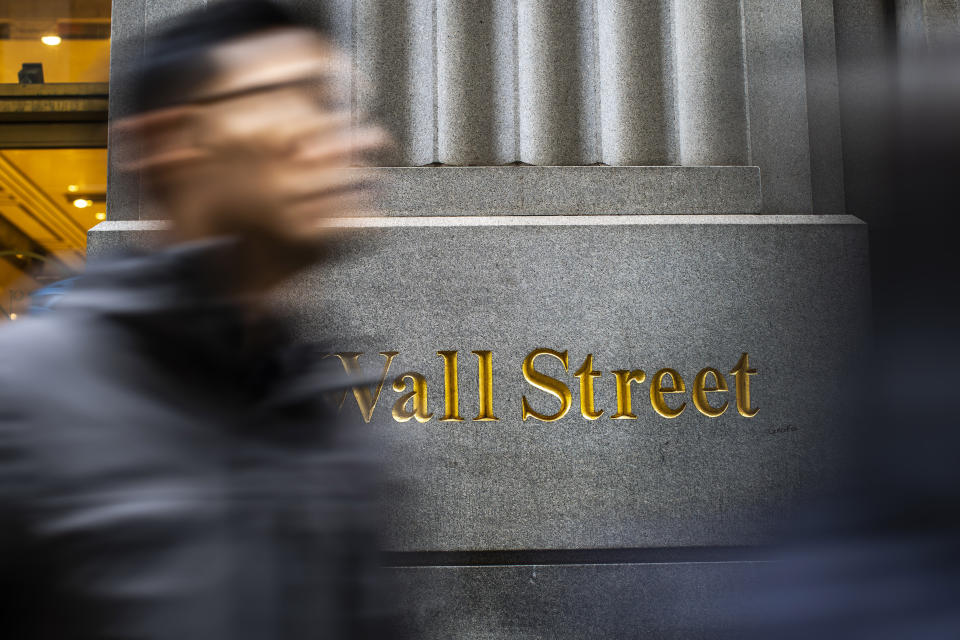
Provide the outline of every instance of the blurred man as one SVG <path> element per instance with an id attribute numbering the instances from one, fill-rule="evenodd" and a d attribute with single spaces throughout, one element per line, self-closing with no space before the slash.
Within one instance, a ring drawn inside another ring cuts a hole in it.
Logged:
<path id="1" fill-rule="evenodd" d="M 264 1 L 236 0 L 194 12 L 157 34 L 130 82 L 137 106 L 111 133 L 115 160 L 137 171 L 173 226 L 162 249 L 93 267 L 41 316 L 10 325 L 0 335 L 0 634 L 10 638 L 123 638 L 230 639 L 394 637 L 395 631 L 379 612 L 371 514 L 371 471 L 366 455 L 320 399 L 340 383 L 320 369 L 309 348 L 297 348 L 283 322 L 271 315 L 266 298 L 273 287 L 323 257 L 330 219 L 352 213 L 363 204 L 364 186 L 346 165 L 385 144 L 378 128 L 350 128 L 348 115 L 339 112 L 336 77 L 346 62 L 331 39 Z"/>

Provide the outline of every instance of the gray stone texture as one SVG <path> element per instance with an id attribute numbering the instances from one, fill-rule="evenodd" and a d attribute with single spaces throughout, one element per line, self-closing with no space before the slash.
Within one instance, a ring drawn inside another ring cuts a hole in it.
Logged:
<path id="1" fill-rule="evenodd" d="M 745 101 L 743 43 L 740 3 L 727 0 L 674 0 L 673 6 L 679 136 L 680 160 L 682 165 L 744 165 L 749 163 L 747 140 L 748 127 Z"/>
<path id="2" fill-rule="evenodd" d="M 378 207 L 387 216 L 516 215 L 595 214 L 608 215 L 631 214 L 717 214 L 761 212 L 760 174 L 756 167 L 517 167 L 395 167 L 357 170 L 369 175 L 378 185 Z"/>
<path id="3" fill-rule="evenodd" d="M 838 214 L 846 212 L 844 202 L 842 141 L 840 123 L 839 82 L 837 67 L 837 46 L 834 28 L 834 13 L 832 0 L 802 0 L 804 51 L 804 64 L 806 71 L 806 92 L 809 135 L 810 173 L 812 196 L 812 211 L 821 214 Z"/>
<path id="4" fill-rule="evenodd" d="M 597 113 L 595 18 L 592 4 L 576 0 L 557 0 L 547 3 L 534 0 L 517 0 L 517 57 L 519 101 L 520 162 L 539 165 L 587 165 L 600 161 Z"/>
<path id="5" fill-rule="evenodd" d="M 597 3 L 598 73 L 600 80 L 601 143 L 603 163 L 615 165 L 662 165 L 679 164 L 674 107 L 674 68 L 670 5 L 669 0 L 612 0 Z"/>
<path id="6" fill-rule="evenodd" d="M 386 168 L 367 171 L 379 180 L 381 196 L 378 204 L 385 215 L 424 216 L 449 215 L 667 214 L 761 213 L 760 174 L 756 167 L 592 167 L 462 167 Z"/>
<path id="7" fill-rule="evenodd" d="M 398 152 L 390 162 L 401 165 L 421 165 L 435 162 L 437 157 L 436 117 L 437 105 L 435 56 L 436 52 L 434 6 L 433 0 L 404 0 L 386 3 L 379 0 L 354 0 L 352 53 L 354 57 L 353 108 L 357 120 L 373 117 L 386 126 L 396 139 Z"/>
<path id="8" fill-rule="evenodd" d="M 550 565 L 470 567 L 433 567 L 393 569 L 393 578 L 403 587 L 397 590 L 410 625 L 423 640 L 485 640 L 496 637 L 517 640 L 549 639 L 556 640 L 655 638 L 659 640 L 738 638 L 733 616 L 722 605 L 758 575 L 760 567 L 753 563 L 679 563 L 675 564 Z"/>
<path id="9" fill-rule="evenodd" d="M 601 214 L 716 214 L 761 212 L 760 174 L 756 167 L 592 167 L 399 167 L 356 170 L 369 175 L 378 184 L 378 205 L 384 214 L 394 216 L 510 215 Z"/>
<path id="10" fill-rule="evenodd" d="M 87 258 L 90 262 L 108 258 L 129 248 L 156 248 L 169 239 L 167 233 L 170 227 L 168 221 L 162 220 L 140 221 L 112 220 L 100 223 L 88 231 Z"/>
<path id="11" fill-rule="evenodd" d="M 954 51 L 960 38 L 960 2 L 956 0 L 895 0 L 899 43 L 904 51 L 915 54 L 927 51 Z"/>
<path id="12" fill-rule="evenodd" d="M 767 0 L 742 0 L 743 12 L 749 118 L 750 163 L 762 166 L 765 210 L 779 214 L 824 213 L 812 210 L 811 177 L 804 58 L 803 25 L 800 0 L 782 0 L 772 3 Z"/>
<path id="13" fill-rule="evenodd" d="M 437 5 L 438 159 L 440 163 L 455 165 L 484 165 L 509 163 L 516 160 L 514 103 L 516 87 L 514 30 L 511 26 L 515 18 L 513 3 L 489 0 L 475 3 L 441 2 Z"/>
<path id="14" fill-rule="evenodd" d="M 123 0 L 113 4 L 111 26 L 111 71 L 112 89 L 109 93 L 109 118 L 114 120 L 128 113 L 132 107 L 129 88 L 117 80 L 134 65 L 139 62 L 144 42 L 144 0 Z M 111 220 L 138 220 L 140 216 L 140 203 L 141 187 L 139 173 L 120 171 L 114 147 L 108 136 L 108 166 L 107 211 Z"/>
<path id="15" fill-rule="evenodd" d="M 180 14 L 208 4 L 208 0 L 146 0 L 143 5 L 144 9 L 143 17 L 148 37 L 152 29 L 163 22 Z M 211 2 L 229 2 L 229 0 L 210 0 Z"/>
<path id="16" fill-rule="evenodd" d="M 757 165 L 762 172 L 765 213 L 841 213 L 842 201 L 832 3 L 822 0 L 793 0 L 771 4 L 760 0 L 683 2 L 676 0 L 535 2 L 531 0 L 485 0 L 481 2 L 410 0 L 386 3 L 369 0 L 336 0 L 322 7 L 308 0 L 287 0 L 292 4 L 332 23 L 337 38 L 355 58 L 347 88 L 356 122 L 375 117 L 395 135 L 398 152 L 383 163 L 400 166 L 533 164 L 538 165 Z M 114 78 L 142 53 L 145 27 L 204 1 L 123 0 L 114 10 Z M 110 169 L 108 213 L 111 219 L 147 219 L 163 215 L 141 196 L 140 177 Z M 120 82 L 111 94 L 111 117 L 121 116 L 129 105 Z M 844 5 L 842 18 L 854 10 Z"/>
<path id="17" fill-rule="evenodd" d="M 924 24 L 929 46 L 934 49 L 943 49 L 947 51 L 954 51 L 960 38 L 960 0 L 920 0 L 923 6 Z"/>
<path id="18" fill-rule="evenodd" d="M 424 638 L 734 638 L 717 595 L 733 593 L 757 571 L 755 562 L 684 561 L 672 555 L 681 547 L 699 549 L 768 543 L 806 500 L 829 490 L 842 462 L 843 375 L 858 353 L 868 324 L 866 226 L 847 216 L 775 215 L 843 212 L 834 46 L 852 75 L 851 54 L 868 29 L 857 22 L 860 9 L 876 22 L 865 2 L 729 0 L 480 0 L 333 0 L 287 0 L 314 15 L 325 13 L 354 62 L 347 92 L 356 121 L 376 117 L 395 135 L 399 153 L 374 173 L 383 217 L 343 220 L 337 261 L 304 274 L 276 296 L 277 307 L 294 315 L 300 335 L 360 352 L 368 373 L 379 374 L 385 350 L 398 351 L 369 425 L 388 453 L 395 482 L 385 513 L 387 542 L 401 564 L 420 553 L 437 566 L 394 568 L 409 619 Z M 140 191 L 139 177 L 110 170 L 108 221 L 90 230 L 90 259 L 163 240 L 167 224 Z M 204 0 L 115 0 L 111 118 L 122 115 L 130 103 L 116 79 L 124 66 L 141 55 L 147 26 Z M 750 353 L 753 418 L 742 417 L 733 405 L 718 419 L 697 413 L 690 392 L 696 372 L 709 365 L 722 373 L 734 403 L 732 368 L 744 351 Z M 521 563 L 541 549 L 563 554 L 640 550 L 673 559 L 615 564 L 452 566 L 441 554 L 515 553 Z M 521 421 L 521 395 L 539 412 L 552 412 L 559 402 L 523 381 L 521 361 L 538 346 L 569 352 L 569 370 L 545 356 L 536 368 L 567 383 L 573 400 L 568 414 L 556 422 Z M 426 375 L 430 421 L 397 423 L 389 412 L 399 397 L 391 382 L 406 370 Z M 686 383 L 683 415 L 666 420 L 650 408 L 650 378 L 661 367 L 675 368 Z M 444 376 L 439 350 L 458 350 L 461 422 L 443 422 Z M 494 422 L 476 422 L 478 372 L 473 350 L 492 350 Z M 632 386 L 634 420 L 611 420 L 616 404 L 613 369 L 644 369 L 647 381 Z M 588 352 L 594 356 L 596 407 L 605 414 L 593 422 L 580 416 L 577 370 Z M 688 166 L 423 167 L 431 164 L 684 165 Z M 348 395 L 343 411 L 359 411 Z"/>
<path id="19" fill-rule="evenodd" d="M 380 351 L 398 351 L 369 428 L 384 440 L 398 484 L 387 514 L 389 547 L 401 551 L 742 545 L 769 542 L 802 502 L 828 489 L 839 466 L 841 425 L 837 413 L 847 395 L 839 385 L 868 328 L 866 226 L 847 216 L 503 216 L 485 218 L 371 218 L 346 221 L 344 230 L 366 229 L 344 245 L 339 261 L 301 277 L 277 298 L 278 305 L 296 314 L 303 338 L 332 341 L 347 351 L 363 352 L 369 373 L 380 373 Z M 731 408 L 720 418 L 707 418 L 692 407 L 689 391 L 695 374 L 707 365 L 729 373 L 744 351 L 758 373 L 752 380 L 752 398 L 760 413 L 747 419 Z M 570 385 L 574 406 L 559 422 L 521 421 L 522 394 L 542 413 L 553 412 L 559 402 L 524 382 L 520 366 L 527 353 L 540 347 L 569 351 L 569 371 L 545 357 L 536 366 Z M 389 411 L 400 394 L 389 386 L 394 377 L 411 369 L 427 377 L 430 421 L 395 423 Z M 678 370 L 687 384 L 685 412 L 674 420 L 654 414 L 648 398 L 650 377 L 663 366 Z M 443 422 L 443 368 L 437 350 L 458 350 L 462 422 Z M 638 420 L 610 420 L 615 404 L 614 368 L 645 370 L 648 381 L 634 387 L 633 404 Z M 495 422 L 478 422 L 477 362 L 471 350 L 493 351 Z M 592 423 L 580 416 L 575 372 L 589 352 L 595 357 L 597 406 L 606 414 Z M 91 253 L 100 253 L 103 235 L 97 227 L 90 234 Z M 344 411 L 359 411 L 353 398 L 347 397 Z"/>

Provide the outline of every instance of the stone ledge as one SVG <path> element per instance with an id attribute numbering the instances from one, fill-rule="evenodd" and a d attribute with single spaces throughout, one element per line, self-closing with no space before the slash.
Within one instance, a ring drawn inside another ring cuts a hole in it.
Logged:
<path id="1" fill-rule="evenodd" d="M 760 173 L 758 167 L 718 167 L 507 166 L 503 167 L 410 167 L 377 169 L 383 182 L 381 205 L 385 214 L 395 216 L 518 215 L 705 214 L 759 213 L 761 209 Z"/>
<path id="2" fill-rule="evenodd" d="M 706 214 L 694 215 L 625 214 L 621 215 L 510 215 L 488 216 L 397 216 L 341 218 L 331 225 L 343 229 L 383 229 L 409 227 L 507 227 L 511 226 L 534 227 L 577 226 L 664 226 L 687 225 L 704 226 L 727 225 L 765 226 L 776 225 L 865 225 L 863 221 L 851 215 L 779 215 L 741 214 L 719 215 Z M 108 220 L 97 224 L 88 231 L 87 257 L 93 260 L 127 247 L 148 247 L 160 242 L 170 227 L 169 220 Z"/>
<path id="3" fill-rule="evenodd" d="M 332 225 L 341 228 L 444 227 L 526 226 L 582 226 L 681 225 L 863 225 L 863 221 L 852 215 L 762 215 L 756 214 L 702 215 L 664 215 L 648 214 L 607 216 L 599 215 L 543 215 L 533 218 L 529 216 L 468 216 L 352 217 L 339 219 Z M 108 220 L 97 224 L 88 231 L 88 255 L 95 257 L 111 244 L 110 238 L 123 236 L 127 239 L 117 241 L 116 246 L 136 245 L 140 242 L 149 242 L 169 230 L 169 220 Z"/>
<path id="4" fill-rule="evenodd" d="M 759 167 L 718 166 L 714 167 L 633 166 L 509 166 L 468 167 L 433 166 L 429 167 L 393 167 L 356 170 L 372 173 L 380 184 L 380 208 L 386 216 L 554 215 L 558 213 L 574 215 L 670 214 L 755 214 L 761 212 L 761 180 Z"/>

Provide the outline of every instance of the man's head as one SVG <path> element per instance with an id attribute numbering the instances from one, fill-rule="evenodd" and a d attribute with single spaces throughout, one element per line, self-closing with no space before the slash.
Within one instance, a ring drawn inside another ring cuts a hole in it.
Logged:
<path id="1" fill-rule="evenodd" d="M 174 223 L 174 235 L 181 240 L 233 233 L 287 253 L 318 246 L 326 233 L 324 223 L 332 217 L 354 214 L 364 203 L 364 185 L 351 166 L 386 143 L 386 135 L 374 126 L 352 127 L 346 89 L 350 63 L 327 31 L 304 23 L 291 14 L 264 0 L 234 0 L 213 4 L 182 17 L 152 38 L 143 60 L 129 79 L 134 105 L 133 112 L 116 125 L 112 144 L 125 166 L 140 170 L 151 193 Z"/>

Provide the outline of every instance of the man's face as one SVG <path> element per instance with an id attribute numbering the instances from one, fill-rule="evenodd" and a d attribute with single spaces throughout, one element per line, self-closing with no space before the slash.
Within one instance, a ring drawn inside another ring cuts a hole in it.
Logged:
<path id="1" fill-rule="evenodd" d="M 366 189 L 358 172 L 347 167 L 363 163 L 364 155 L 383 147 L 388 139 L 381 129 L 369 126 L 353 127 L 346 92 L 349 61 L 329 42 L 304 29 L 281 29 L 236 40 L 219 47 L 211 54 L 218 73 L 187 107 L 180 107 L 182 116 L 177 134 L 165 131 L 146 141 L 155 154 L 174 159 L 158 166 L 159 185 L 180 235 L 188 238 L 225 233 L 253 234 L 282 244 L 304 245 L 317 244 L 326 234 L 325 222 L 331 218 L 354 215 L 368 207 Z"/>

